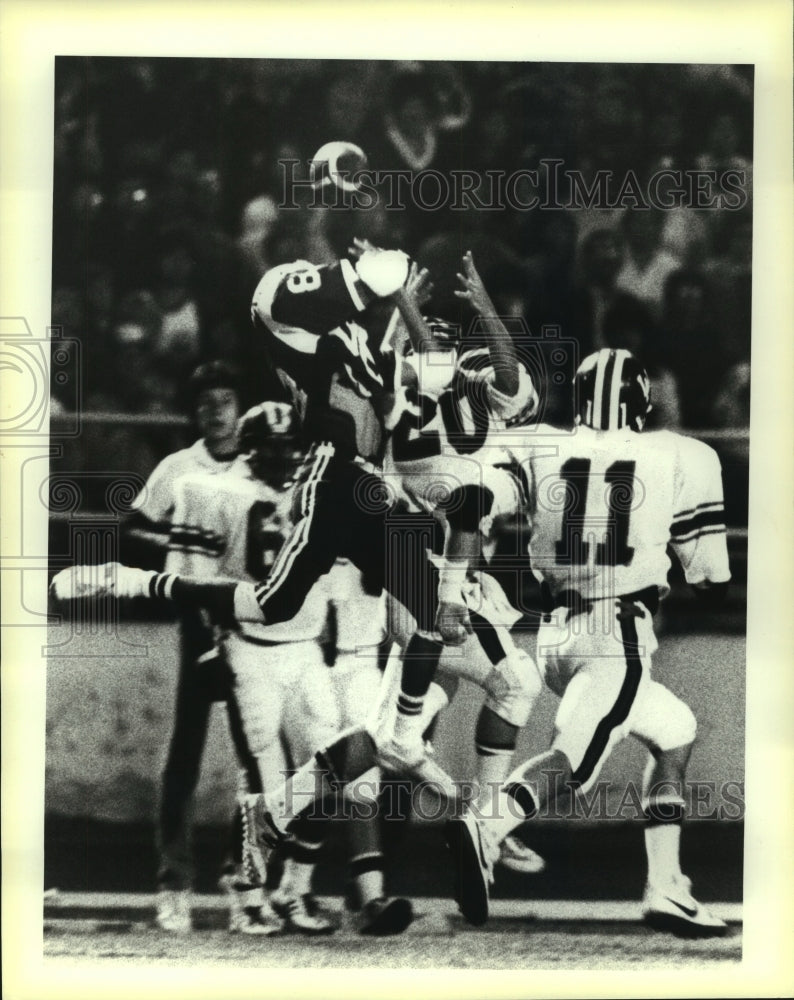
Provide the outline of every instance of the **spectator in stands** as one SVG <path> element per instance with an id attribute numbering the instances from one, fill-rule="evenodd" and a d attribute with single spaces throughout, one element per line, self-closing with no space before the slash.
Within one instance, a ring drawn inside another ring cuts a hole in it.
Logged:
<path id="1" fill-rule="evenodd" d="M 714 401 L 728 364 L 722 346 L 722 334 L 715 321 L 709 286 L 703 275 L 697 271 L 679 270 L 669 275 L 664 289 L 662 315 L 657 343 L 657 355 L 662 366 L 675 371 L 679 388 L 682 426 L 694 429 L 711 426 L 711 417 Z"/>
<path id="2" fill-rule="evenodd" d="M 624 262 L 624 245 L 620 232 L 609 229 L 595 229 L 588 234 L 581 246 L 579 276 L 575 285 L 573 307 L 574 321 L 572 331 L 579 344 L 580 358 L 593 351 L 609 345 L 605 329 L 609 313 L 627 301 L 634 303 L 638 301 L 636 297 L 618 286 L 617 279 Z"/>
<path id="3" fill-rule="evenodd" d="M 421 71 L 398 74 L 390 81 L 388 102 L 383 119 L 383 135 L 384 165 L 387 159 L 385 149 L 389 152 L 389 165 L 418 172 L 430 168 L 434 163 L 438 150 L 438 126 L 429 81 Z"/>
<path id="4" fill-rule="evenodd" d="M 696 163 L 698 169 L 715 171 L 719 174 L 727 170 L 736 170 L 744 175 L 748 192 L 752 193 L 752 159 L 742 153 L 743 142 L 740 125 L 736 115 L 732 110 L 725 110 L 718 114 L 713 120 L 707 134 L 705 148 L 698 157 Z"/>
<path id="5" fill-rule="evenodd" d="M 713 407 L 712 413 L 714 426 L 722 428 L 749 428 L 750 422 L 750 361 L 743 361 L 731 367 L 728 371 L 718 392 Z"/>
<path id="6" fill-rule="evenodd" d="M 202 325 L 196 291 L 195 268 L 190 242 L 185 234 L 177 229 L 164 233 L 161 239 L 156 264 L 154 295 L 162 317 L 159 331 L 151 347 L 156 354 L 171 361 L 178 375 L 190 370 L 201 351 Z"/>
<path id="7" fill-rule="evenodd" d="M 726 361 L 736 363 L 749 359 L 750 349 L 752 290 L 752 218 L 748 209 L 738 212 L 721 212 L 714 221 L 715 228 L 714 245 L 717 250 L 705 263 L 703 269 L 712 289 L 716 321 L 720 334 L 720 350 Z"/>
<path id="8" fill-rule="evenodd" d="M 681 405 L 676 377 L 671 369 L 660 362 L 658 347 L 658 332 L 652 317 L 646 306 L 638 301 L 627 299 L 620 301 L 607 315 L 603 331 L 611 347 L 627 349 L 641 359 L 650 379 L 652 408 L 646 424 L 648 429 L 678 429 L 681 424 Z"/>
<path id="9" fill-rule="evenodd" d="M 563 336 L 575 336 L 573 311 L 577 230 L 574 214 L 567 212 L 544 212 L 532 217 L 531 248 L 532 254 L 527 263 L 530 270 L 530 277 L 528 285 L 529 309 L 527 318 L 532 332 L 539 333 L 544 325 L 556 325 L 560 327 Z"/>
<path id="10" fill-rule="evenodd" d="M 622 266 L 616 278 L 617 287 L 632 294 L 646 304 L 657 319 L 660 314 L 664 284 L 669 274 L 680 267 L 680 261 L 662 245 L 662 233 L 666 218 L 664 211 L 653 209 L 631 209 L 626 211 L 621 221 L 621 228 L 625 241 L 625 255 Z"/>
<path id="11" fill-rule="evenodd" d="M 265 272 L 269 267 L 265 254 L 265 245 L 279 218 L 278 208 L 273 198 L 266 194 L 261 194 L 249 201 L 244 207 L 241 220 L 240 235 L 237 242 L 249 263 L 261 273 Z"/>

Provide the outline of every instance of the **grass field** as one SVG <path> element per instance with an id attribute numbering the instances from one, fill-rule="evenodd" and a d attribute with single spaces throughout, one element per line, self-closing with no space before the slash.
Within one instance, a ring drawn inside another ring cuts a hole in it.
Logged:
<path id="1" fill-rule="evenodd" d="M 449 900 L 423 899 L 416 901 L 417 919 L 403 936 L 381 940 L 361 938 L 341 910 L 339 899 L 325 898 L 323 904 L 338 915 L 339 928 L 332 937 L 310 939 L 292 936 L 269 939 L 230 936 L 225 929 L 226 914 L 221 896 L 196 897 L 194 908 L 194 933 L 181 937 L 169 936 L 153 927 L 154 897 L 148 894 L 63 894 L 45 906 L 44 956 L 55 963 L 122 969 L 123 965 L 163 967 L 228 966 L 247 968 L 536 969 L 709 968 L 719 969 L 741 960 L 740 905 L 719 903 L 713 909 L 730 922 L 727 937 L 703 941 L 682 939 L 649 930 L 640 923 L 637 902 L 494 901 L 490 923 L 477 931 L 464 923 Z"/>

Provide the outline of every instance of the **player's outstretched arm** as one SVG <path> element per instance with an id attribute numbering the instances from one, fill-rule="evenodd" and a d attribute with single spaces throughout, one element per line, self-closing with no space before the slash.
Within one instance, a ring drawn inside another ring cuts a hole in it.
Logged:
<path id="1" fill-rule="evenodd" d="M 410 267 L 407 279 L 404 285 L 393 294 L 392 298 L 399 312 L 400 318 L 406 329 L 413 349 L 418 354 L 435 345 L 433 335 L 421 312 L 421 306 L 426 302 L 433 287 L 429 279 L 429 273 L 426 268 L 420 269 L 414 261 Z"/>
<path id="2" fill-rule="evenodd" d="M 501 320 L 497 316 L 495 307 L 475 266 L 471 251 L 467 251 L 463 258 L 463 273 L 458 273 L 457 277 L 463 288 L 455 291 L 456 296 L 467 300 L 483 321 L 491 358 L 495 374 L 494 387 L 500 392 L 508 396 L 515 396 L 519 388 L 519 372 L 516 351 L 511 337 Z"/>
<path id="3" fill-rule="evenodd" d="M 255 600 L 253 585 L 229 581 L 210 581 L 124 566 L 118 562 L 96 565 L 75 565 L 57 573 L 49 586 L 54 600 L 63 601 L 112 597 L 116 599 L 137 598 L 171 602 L 185 609 L 202 608 L 208 610 L 215 620 L 221 622 L 234 622 L 238 609 L 245 609 L 246 620 L 255 614 L 261 623 L 262 617 Z M 248 594 L 237 591 L 251 590 L 250 599 Z"/>

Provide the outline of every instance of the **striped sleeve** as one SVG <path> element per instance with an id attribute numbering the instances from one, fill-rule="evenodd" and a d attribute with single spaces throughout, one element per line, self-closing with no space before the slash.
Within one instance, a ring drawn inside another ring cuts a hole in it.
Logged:
<path id="1" fill-rule="evenodd" d="M 727 540 L 721 468 L 718 456 L 712 448 L 696 440 L 683 438 L 676 473 L 675 506 L 670 531 L 670 543 L 682 565 L 688 584 L 725 582 L 730 579 L 727 548 Z"/>
<path id="2" fill-rule="evenodd" d="M 182 476 L 174 482 L 174 499 L 173 522 L 170 530 L 165 568 L 167 572 L 209 578 L 217 576 L 219 559 L 225 550 L 225 536 L 214 529 L 220 525 L 209 527 L 208 522 L 210 492 L 202 491 L 200 477 Z"/>
<path id="3" fill-rule="evenodd" d="M 722 501 L 709 501 L 698 505 L 690 510 L 682 511 L 675 514 L 670 531 L 672 541 L 682 543 L 702 537 L 706 534 L 726 532 L 724 505 Z"/>

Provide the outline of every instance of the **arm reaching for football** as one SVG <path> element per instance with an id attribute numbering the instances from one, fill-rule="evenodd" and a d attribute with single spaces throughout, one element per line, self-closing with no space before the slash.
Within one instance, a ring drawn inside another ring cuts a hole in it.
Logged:
<path id="1" fill-rule="evenodd" d="M 457 277 L 463 287 L 455 290 L 455 295 L 468 301 L 483 321 L 495 375 L 494 386 L 498 391 L 508 396 L 515 396 L 519 388 L 518 360 L 512 338 L 503 324 L 475 266 L 471 251 L 467 251 L 463 258 L 463 273 L 458 273 Z"/>

